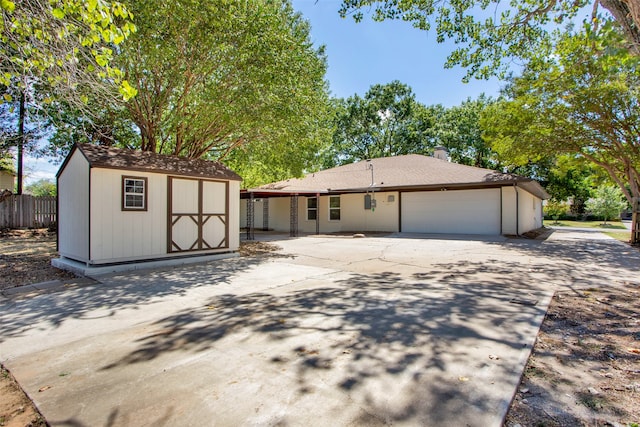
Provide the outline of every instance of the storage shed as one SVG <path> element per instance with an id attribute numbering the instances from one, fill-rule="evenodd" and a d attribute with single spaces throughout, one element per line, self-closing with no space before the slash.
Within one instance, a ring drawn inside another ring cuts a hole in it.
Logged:
<path id="1" fill-rule="evenodd" d="M 61 259 L 55 260 L 54 265 L 65 268 L 81 265 L 88 267 L 147 261 L 209 256 L 237 251 L 239 247 L 239 191 L 241 178 L 223 165 L 217 162 L 86 144 L 74 146 L 57 173 L 58 195 L 58 249 Z"/>

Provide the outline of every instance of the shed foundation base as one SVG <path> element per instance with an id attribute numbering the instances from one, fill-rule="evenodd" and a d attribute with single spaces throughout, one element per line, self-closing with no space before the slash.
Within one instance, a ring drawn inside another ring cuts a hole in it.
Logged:
<path id="1" fill-rule="evenodd" d="M 187 264 L 200 263 L 229 258 L 238 257 L 239 252 L 229 252 L 231 253 L 213 254 L 199 256 L 140 261 L 116 264 L 100 265 L 91 265 L 63 257 L 52 259 L 51 264 L 57 268 L 73 272 L 74 274 L 91 277 L 112 273 L 122 272 L 147 269 L 178 266 Z"/>

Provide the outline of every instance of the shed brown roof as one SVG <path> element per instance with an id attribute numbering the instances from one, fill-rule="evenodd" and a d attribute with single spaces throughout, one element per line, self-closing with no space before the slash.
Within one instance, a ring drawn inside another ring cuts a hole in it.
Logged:
<path id="1" fill-rule="evenodd" d="M 382 190 L 452 188 L 477 188 L 502 186 L 515 184 L 544 199 L 549 197 L 545 190 L 534 180 L 517 175 L 501 173 L 491 170 L 463 165 L 421 155 L 407 155 L 373 159 L 341 166 L 310 174 L 302 178 L 285 180 L 261 186 L 250 191 L 302 193 L 313 193 L 365 191 L 370 188 Z"/>
<path id="2" fill-rule="evenodd" d="M 134 150 L 130 150 L 89 144 L 78 144 L 73 148 L 80 150 L 89 163 L 93 167 L 149 172 L 204 178 L 211 178 L 238 181 L 243 180 L 240 176 L 219 162 L 200 159 L 190 159 L 181 157 Z M 64 169 L 63 163 L 59 173 Z"/>

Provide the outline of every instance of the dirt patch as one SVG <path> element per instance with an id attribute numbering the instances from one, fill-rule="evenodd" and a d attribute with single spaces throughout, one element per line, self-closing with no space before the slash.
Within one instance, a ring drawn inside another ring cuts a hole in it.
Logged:
<path id="1" fill-rule="evenodd" d="M 240 245 L 239 252 L 241 256 L 256 256 L 263 255 L 275 252 L 282 248 L 274 244 L 265 242 L 255 241 L 243 241 Z"/>
<path id="2" fill-rule="evenodd" d="M 77 277 L 73 274 L 51 266 L 51 259 L 57 256 L 56 247 L 56 234 L 45 229 L 35 229 L 31 230 L 0 230 L 0 269 L 3 273 L 0 277 L 0 290 L 11 288 L 24 285 L 54 280 L 62 280 Z"/>
<path id="3" fill-rule="evenodd" d="M 522 236 L 523 237 L 530 239 L 544 240 L 548 238 L 553 232 L 553 229 L 545 227 L 542 227 L 535 230 L 533 230 L 523 233 Z"/>
<path id="4" fill-rule="evenodd" d="M 30 400 L 23 392 L 18 384 L 10 373 L 2 367 L 0 370 L 0 396 L 3 396 L 0 400 L 0 426 L 7 427 L 43 427 L 48 425 L 39 412 L 35 408 Z"/>
<path id="5" fill-rule="evenodd" d="M 529 359 L 519 388 L 506 419 L 506 426 L 638 426 L 640 422 L 640 328 L 640 285 L 628 283 L 621 287 L 608 287 L 556 292 L 537 338 L 537 342 Z"/>

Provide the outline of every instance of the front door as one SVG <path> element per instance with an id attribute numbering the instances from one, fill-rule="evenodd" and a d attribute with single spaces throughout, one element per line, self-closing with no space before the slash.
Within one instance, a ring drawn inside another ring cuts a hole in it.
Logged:
<path id="1" fill-rule="evenodd" d="M 228 248 L 228 224 L 229 190 L 228 182 L 188 178 L 168 177 L 168 253 L 199 251 Z"/>

